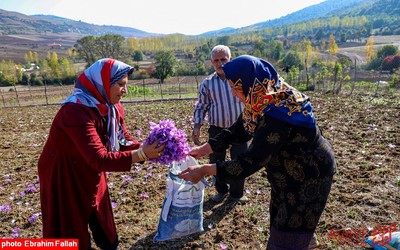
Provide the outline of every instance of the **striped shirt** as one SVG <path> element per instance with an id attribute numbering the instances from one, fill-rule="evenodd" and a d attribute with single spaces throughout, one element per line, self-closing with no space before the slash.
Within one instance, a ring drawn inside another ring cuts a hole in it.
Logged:
<path id="1" fill-rule="evenodd" d="M 215 71 L 203 80 L 199 88 L 198 95 L 198 100 L 195 107 L 194 116 L 194 123 L 203 125 L 203 123 L 207 116 L 209 125 L 211 125 L 223 128 L 227 128 L 233 124 L 241 113 L 244 105 L 235 97 L 231 93 L 231 88 L 227 80 L 220 78 Z"/>

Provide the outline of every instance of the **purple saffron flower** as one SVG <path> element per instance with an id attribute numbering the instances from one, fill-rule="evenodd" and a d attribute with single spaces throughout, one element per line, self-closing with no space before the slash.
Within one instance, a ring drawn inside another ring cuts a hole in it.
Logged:
<path id="1" fill-rule="evenodd" d="M 131 177 L 127 177 L 123 180 L 126 182 L 129 182 L 133 179 Z"/>
<path id="2" fill-rule="evenodd" d="M 143 138 L 140 136 L 142 135 L 141 130 L 137 130 L 136 133 L 136 134 L 139 139 L 139 141 L 142 141 Z"/>
<path id="3" fill-rule="evenodd" d="M 116 202 L 112 202 L 112 208 L 116 208 L 117 207 L 117 203 Z"/>
<path id="4" fill-rule="evenodd" d="M 158 140 L 160 146 L 164 144 L 165 146 L 163 152 L 159 158 L 150 159 L 150 161 L 163 164 L 169 164 L 175 161 L 180 161 L 189 154 L 190 148 L 187 142 L 187 137 L 183 130 L 177 129 L 174 122 L 170 120 L 163 120 L 158 123 L 150 122 L 151 131 L 148 137 L 145 142 L 147 144 L 151 144 Z"/>
<path id="5" fill-rule="evenodd" d="M 41 213 L 36 213 L 32 215 L 28 220 L 30 224 L 33 224 L 38 218 L 40 214 Z"/>
<path id="6" fill-rule="evenodd" d="M 141 172 L 140 171 L 143 169 L 139 166 L 135 166 L 135 171 L 133 171 L 137 174 Z"/>
<path id="7" fill-rule="evenodd" d="M 140 197 L 144 199 L 148 199 L 149 197 L 149 195 L 144 193 L 145 194 L 140 194 Z"/>
<path id="8" fill-rule="evenodd" d="M 9 204 L 5 204 L 7 205 L 0 205 L 0 212 L 7 212 L 11 211 L 11 208 Z"/>
<path id="9" fill-rule="evenodd" d="M 34 184 L 28 184 L 28 186 L 25 190 L 25 193 L 30 193 L 31 192 L 32 193 L 37 191 L 37 190 Z"/>
<path id="10" fill-rule="evenodd" d="M 11 237 L 12 238 L 18 238 L 20 236 L 19 233 L 21 229 L 17 227 L 18 228 L 14 228 L 12 231 L 13 233 Z"/>

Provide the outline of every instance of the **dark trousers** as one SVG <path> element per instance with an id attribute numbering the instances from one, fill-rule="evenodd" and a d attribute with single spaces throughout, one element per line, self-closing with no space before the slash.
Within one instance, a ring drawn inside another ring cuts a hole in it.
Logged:
<path id="1" fill-rule="evenodd" d="M 216 177 L 216 184 L 215 182 L 216 191 L 223 194 L 229 192 L 232 198 L 239 198 L 243 196 L 243 192 L 245 180 L 236 181 L 231 183 L 227 183 L 223 181 Z M 239 154 L 246 152 L 248 147 L 248 143 L 244 143 L 239 145 L 231 146 L 230 151 L 231 160 L 235 160 Z M 222 161 L 226 160 L 226 151 L 222 152 L 215 152 L 209 155 L 209 159 L 210 163 L 215 163 L 218 161 Z M 212 138 L 224 129 L 219 127 L 214 126 L 210 126 L 208 130 L 209 138 Z"/>
<path id="2" fill-rule="evenodd" d="M 118 243 L 119 245 L 118 236 L 114 242 L 110 242 L 107 238 L 107 236 L 102 227 L 101 223 L 96 216 L 97 215 L 93 212 L 89 219 L 89 226 L 91 230 L 94 241 L 99 248 L 103 250 L 114 250 L 118 249 Z M 92 249 L 90 245 L 88 250 Z M 90 243 L 90 238 L 89 241 Z"/>

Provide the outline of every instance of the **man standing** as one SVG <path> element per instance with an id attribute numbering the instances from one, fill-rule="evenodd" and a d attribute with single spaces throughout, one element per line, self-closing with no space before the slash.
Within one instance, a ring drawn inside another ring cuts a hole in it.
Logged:
<path id="1" fill-rule="evenodd" d="M 212 49 L 211 56 L 211 63 L 216 71 L 204 79 L 199 87 L 198 98 L 194 113 L 194 126 L 192 134 L 192 138 L 195 145 L 201 145 L 199 138 L 200 134 L 200 130 L 205 118 L 207 113 L 209 126 L 208 133 L 209 138 L 212 138 L 225 128 L 229 127 L 235 122 L 242 111 L 243 105 L 240 101 L 231 94 L 231 88 L 225 77 L 224 73 L 221 66 L 232 59 L 229 47 L 222 45 L 217 45 Z M 244 183 L 244 179 L 233 183 L 227 183 L 216 178 L 215 186 L 217 194 L 210 198 L 211 200 L 218 203 L 224 200 L 229 195 L 231 201 L 243 203 L 249 199 L 243 195 Z M 247 143 L 233 146 L 230 149 L 230 153 L 231 159 L 235 159 L 239 154 L 244 153 L 247 149 Z M 218 161 L 225 161 L 227 151 L 223 152 L 215 152 L 210 155 L 209 163 L 215 163 Z"/>

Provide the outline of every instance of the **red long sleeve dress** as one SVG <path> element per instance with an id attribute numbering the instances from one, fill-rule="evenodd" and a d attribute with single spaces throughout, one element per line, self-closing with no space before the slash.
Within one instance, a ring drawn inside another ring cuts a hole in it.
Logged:
<path id="1" fill-rule="evenodd" d="M 79 238 L 80 249 L 90 249 L 90 237 L 88 229 L 89 223 L 95 241 L 98 245 L 105 241 L 107 245 L 119 244 L 109 196 L 105 171 L 114 172 L 131 170 L 132 160 L 130 150 L 139 148 L 140 143 L 134 140 L 128 133 L 124 121 L 124 113 L 121 103 L 115 105 L 119 112 L 122 129 L 126 139 L 133 142 L 131 146 L 123 148 L 118 152 L 108 152 L 107 147 L 107 124 L 104 117 L 101 117 L 96 109 L 73 103 L 68 103 L 59 110 L 51 126 L 49 136 L 38 162 L 38 168 L 40 183 L 40 195 L 43 224 L 43 238 Z"/>

